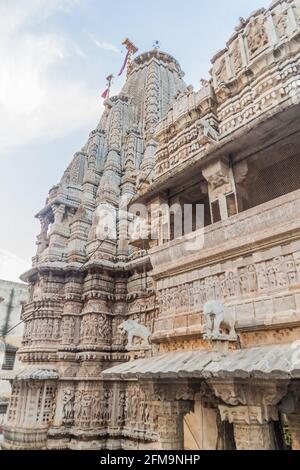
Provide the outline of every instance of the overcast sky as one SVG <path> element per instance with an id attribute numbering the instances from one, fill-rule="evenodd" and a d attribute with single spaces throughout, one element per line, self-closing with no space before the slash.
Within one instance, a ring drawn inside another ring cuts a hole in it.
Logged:
<path id="1" fill-rule="evenodd" d="M 117 73 L 123 61 L 124 53 L 121 42 L 127 36 L 139 47 L 139 53 L 151 49 L 154 41 L 159 39 L 162 50 L 172 54 L 180 63 L 186 74 L 185 81 L 198 89 L 199 79 L 208 77 L 211 57 L 223 47 L 233 32 L 240 16 L 246 17 L 258 8 L 271 5 L 269 0 L 138 0 L 0 0 L 0 252 L 0 279 L 16 280 L 27 267 L 35 251 L 35 238 L 40 228 L 34 216 L 43 205 L 49 189 L 58 182 L 72 155 L 84 145 L 90 131 L 96 126 L 102 112 L 101 93 L 105 87 L 105 77 L 110 73 Z M 113 93 L 118 93 L 125 79 L 121 77 L 113 84 Z"/>

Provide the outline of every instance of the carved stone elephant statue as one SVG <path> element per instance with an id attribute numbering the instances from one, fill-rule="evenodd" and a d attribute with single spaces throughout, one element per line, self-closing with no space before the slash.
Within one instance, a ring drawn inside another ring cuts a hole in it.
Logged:
<path id="1" fill-rule="evenodd" d="M 237 340 L 237 335 L 235 329 L 235 324 L 236 322 L 232 314 L 226 310 L 221 302 L 217 301 L 208 301 L 204 306 L 204 314 L 206 322 L 206 334 L 203 336 L 208 339 L 218 340 L 216 339 L 225 340 L 227 339 L 232 340 Z M 221 332 L 221 328 L 228 331 L 227 335 Z"/>
<path id="2" fill-rule="evenodd" d="M 134 346 L 133 343 L 133 339 L 134 337 L 141 338 L 147 346 L 150 345 L 149 339 L 151 334 L 149 330 L 146 326 L 140 324 L 136 321 L 130 319 L 125 321 L 119 325 L 119 329 L 123 332 L 126 332 L 128 336 L 128 342 L 127 347 L 129 348 Z"/>

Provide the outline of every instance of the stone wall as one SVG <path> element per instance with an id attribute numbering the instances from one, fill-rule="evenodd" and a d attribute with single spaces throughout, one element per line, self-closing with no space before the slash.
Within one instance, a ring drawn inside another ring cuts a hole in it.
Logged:
<path id="1" fill-rule="evenodd" d="M 204 304 L 208 301 L 216 299 L 222 302 L 235 317 L 238 329 L 251 328 L 277 327 L 300 322 L 300 258 L 299 219 L 297 215 L 299 204 L 299 191 L 297 191 L 230 218 L 226 221 L 204 229 L 204 247 L 198 251 L 192 252 L 187 256 L 185 240 L 177 240 L 151 250 L 151 258 L 153 262 L 159 308 L 159 313 L 155 323 L 154 339 L 163 336 L 198 334 L 203 331 L 204 323 L 202 312 Z"/>

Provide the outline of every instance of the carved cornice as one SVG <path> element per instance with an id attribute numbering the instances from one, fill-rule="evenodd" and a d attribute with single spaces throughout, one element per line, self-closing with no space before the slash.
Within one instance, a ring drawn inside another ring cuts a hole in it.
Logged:
<path id="1" fill-rule="evenodd" d="M 288 392 L 289 381 L 266 381 L 252 380 L 251 382 L 239 380 L 224 380 L 224 381 L 209 379 L 208 383 L 213 390 L 216 396 L 222 400 L 226 404 L 235 407 L 242 405 L 246 407 L 245 405 L 250 406 L 267 408 L 276 406 Z"/>
<path id="2" fill-rule="evenodd" d="M 278 413 L 276 407 L 264 406 L 238 406 L 230 407 L 222 405 L 219 405 L 219 409 L 222 421 L 228 421 L 235 424 L 245 424 L 249 425 L 254 424 L 263 424 L 272 421 L 278 420 Z"/>

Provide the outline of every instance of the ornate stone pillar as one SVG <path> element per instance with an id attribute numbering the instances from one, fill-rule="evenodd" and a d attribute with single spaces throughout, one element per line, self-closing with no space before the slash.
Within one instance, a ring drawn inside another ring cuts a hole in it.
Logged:
<path id="1" fill-rule="evenodd" d="M 85 262 L 85 247 L 87 239 L 87 235 L 91 225 L 87 209 L 82 205 L 80 205 L 76 212 L 75 216 L 70 224 L 70 237 L 68 242 L 67 253 L 67 258 L 69 262 Z"/>
<path id="2" fill-rule="evenodd" d="M 220 220 L 224 220 L 238 212 L 236 197 L 236 191 L 232 169 L 231 168 L 228 159 L 220 159 L 212 163 L 202 170 L 203 175 L 208 183 L 208 188 L 211 211 L 212 221 L 217 222 Z"/>
<path id="3" fill-rule="evenodd" d="M 237 450 L 271 450 L 275 449 L 275 444 L 272 425 L 272 420 L 277 420 L 278 418 L 277 412 L 275 407 L 270 407 L 264 408 L 260 406 L 244 406 L 230 407 L 220 405 L 219 408 L 222 421 L 227 420 L 234 425 L 234 437 Z"/>
<path id="4" fill-rule="evenodd" d="M 154 424 L 154 429 L 157 433 L 158 437 L 158 449 L 163 450 L 184 450 L 184 416 L 194 410 L 194 401 L 195 391 L 186 383 L 174 383 L 156 384 L 152 382 L 141 384 L 147 396 L 150 397 L 149 406 L 151 410 L 151 420 Z"/>
<path id="5" fill-rule="evenodd" d="M 37 255 L 39 255 L 47 248 L 48 244 L 48 234 L 47 236 L 49 226 L 49 222 L 46 218 L 40 217 L 39 217 L 41 225 L 41 231 L 39 235 L 37 237 Z"/>
<path id="6" fill-rule="evenodd" d="M 280 405 L 280 411 L 286 415 L 288 420 L 288 428 L 291 438 L 292 450 L 300 450 L 300 383 L 294 382 L 290 387 L 288 395 L 282 401 Z"/>
<path id="7" fill-rule="evenodd" d="M 51 208 L 54 220 L 54 221 L 49 231 L 49 247 L 47 255 L 47 261 L 61 260 L 66 251 L 68 241 L 70 233 L 69 224 L 74 214 L 73 211 L 68 208 L 63 204 L 52 204 Z"/>
<path id="8" fill-rule="evenodd" d="M 167 197 L 163 194 L 159 194 L 156 198 L 151 201 L 151 204 L 148 209 L 150 214 L 150 218 L 151 222 L 150 227 L 151 232 L 150 235 L 150 247 L 158 245 L 163 244 L 164 238 L 164 231 L 165 225 L 168 225 L 169 221 L 168 217 L 169 215 L 169 207 Z"/>
<path id="9" fill-rule="evenodd" d="M 160 438 L 160 450 L 184 450 L 184 417 L 191 409 L 191 403 L 189 402 L 173 401 L 163 402 L 160 408 L 160 413 L 158 416 L 158 427 Z"/>
<path id="10" fill-rule="evenodd" d="M 273 422 L 278 420 L 278 407 L 276 406 L 287 393 L 288 382 L 254 381 L 250 382 L 246 380 L 233 380 L 223 381 L 211 380 L 209 382 L 216 396 L 223 402 L 218 405 L 222 421 L 228 421 L 233 424 L 235 442 L 237 450 L 270 450 L 275 449 L 275 439 L 273 427 Z"/>
<path id="11" fill-rule="evenodd" d="M 298 412 L 299 413 L 294 413 L 289 415 L 288 418 L 288 423 L 289 429 L 291 436 L 292 446 L 292 450 L 300 450 L 300 408 Z"/>

